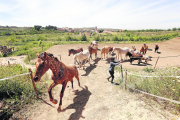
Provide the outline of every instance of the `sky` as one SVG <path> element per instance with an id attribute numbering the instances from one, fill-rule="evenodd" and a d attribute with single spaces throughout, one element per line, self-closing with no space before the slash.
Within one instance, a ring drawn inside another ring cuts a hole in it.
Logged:
<path id="1" fill-rule="evenodd" d="M 175 27 L 180 29 L 180 0 L 0 0 L 0 25 L 3 26 L 9 25 L 8 26 L 28 27 L 32 27 L 35 25 L 40 25 L 44 27 L 50 25 L 60 27 L 78 28 L 89 27 L 105 28 L 134 30 L 141 29 L 171 29 Z"/>

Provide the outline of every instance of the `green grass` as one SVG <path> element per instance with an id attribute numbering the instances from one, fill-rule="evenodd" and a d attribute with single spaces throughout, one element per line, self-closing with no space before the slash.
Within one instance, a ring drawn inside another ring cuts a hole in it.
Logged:
<path id="1" fill-rule="evenodd" d="M 136 89 L 141 90 L 145 92 L 159 96 L 166 98 L 168 98 L 173 100 L 180 101 L 180 78 L 172 77 L 165 77 L 168 76 L 180 76 L 180 69 L 175 67 L 169 67 L 158 69 L 154 69 L 146 67 L 142 70 L 128 69 L 128 72 L 133 73 L 138 75 L 151 76 L 162 76 L 160 77 L 141 77 L 128 74 L 127 79 L 127 88 L 133 88 L 129 90 Z M 174 103 L 168 102 L 167 101 L 168 105 L 174 108 L 176 112 L 180 112 L 180 105 Z M 120 85 L 121 88 L 123 88 L 123 84 L 120 79 L 121 84 Z M 167 104 L 164 104 L 165 107 Z M 120 69 L 116 69 L 119 70 L 120 72 Z"/>
<path id="2" fill-rule="evenodd" d="M 35 93 L 30 76 L 31 75 L 24 75 L 22 76 L 21 76 L 9 79 L 2 81 L 0 81 L 0 103 L 2 107 L 0 109 L 0 118 L 7 119 L 7 117 L 15 112 L 20 109 L 21 109 L 22 106 L 28 103 L 33 101 L 36 96 Z M 24 67 L 18 64 L 14 64 L 10 65 L 5 64 L 0 66 L 0 79 L 9 77 L 25 73 L 28 73 L 28 70 Z M 45 83 L 36 83 L 36 86 L 39 94 L 41 97 L 41 95 L 47 88 Z M 42 78 L 43 80 L 45 79 L 43 78 Z M 4 115 L 6 116 L 3 116 Z"/>
<path id="3" fill-rule="evenodd" d="M 109 34 L 101 33 L 101 36 L 96 34 L 93 36 L 86 36 L 87 40 L 88 41 L 81 41 L 81 37 L 77 34 L 71 33 L 62 33 L 55 31 L 47 31 L 37 34 L 16 35 L 4 36 L 0 36 L 0 41 L 1 45 L 5 45 L 9 47 L 14 47 L 16 51 L 11 54 L 7 55 L 8 56 L 14 56 L 27 55 L 27 51 L 30 57 L 30 61 L 36 57 L 36 52 L 42 52 L 48 49 L 54 45 L 73 44 L 74 44 L 85 43 L 83 44 L 89 43 L 94 40 L 99 40 L 99 43 L 143 43 L 160 42 L 162 41 L 171 39 L 178 36 L 179 35 L 179 31 L 174 32 L 172 31 L 149 32 L 113 32 Z M 29 28 L 13 28 L 7 30 L 12 31 L 22 31 L 26 32 L 29 31 Z M 26 58 L 24 62 L 28 64 L 28 58 Z M 7 29 L 3 28 L 4 32 Z M 71 41 L 67 41 L 67 37 L 69 40 Z M 1 54 L 0 57 L 4 57 Z M 43 51 L 42 49 L 43 46 Z"/>

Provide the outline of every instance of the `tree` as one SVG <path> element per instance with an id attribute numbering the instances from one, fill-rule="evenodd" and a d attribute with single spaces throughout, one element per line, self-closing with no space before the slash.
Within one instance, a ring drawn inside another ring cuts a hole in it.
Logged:
<path id="1" fill-rule="evenodd" d="M 175 31 L 178 29 L 174 28 L 171 30 Z"/>
<path id="2" fill-rule="evenodd" d="M 84 34 L 83 34 L 80 39 L 82 41 L 87 41 L 86 35 Z"/>
<path id="3" fill-rule="evenodd" d="M 44 28 L 47 30 L 53 30 L 51 29 L 57 30 L 57 28 L 58 27 L 49 25 Z"/>
<path id="4" fill-rule="evenodd" d="M 39 31 L 42 26 L 38 25 L 34 25 L 34 29 L 38 31 Z"/>

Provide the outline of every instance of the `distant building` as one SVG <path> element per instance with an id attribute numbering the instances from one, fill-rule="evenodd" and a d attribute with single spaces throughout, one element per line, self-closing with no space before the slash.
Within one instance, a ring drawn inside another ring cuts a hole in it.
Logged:
<path id="1" fill-rule="evenodd" d="M 85 33 L 86 36 L 92 36 L 92 33 Z"/>

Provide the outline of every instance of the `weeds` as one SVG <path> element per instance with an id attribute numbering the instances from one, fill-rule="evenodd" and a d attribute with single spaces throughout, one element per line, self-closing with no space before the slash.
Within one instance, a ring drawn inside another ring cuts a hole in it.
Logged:
<path id="1" fill-rule="evenodd" d="M 173 100 L 180 101 L 180 78 L 178 77 L 172 77 L 175 76 L 180 76 L 180 69 L 179 69 L 175 67 L 167 67 L 154 70 L 154 69 L 146 67 L 142 71 L 131 71 L 131 73 L 134 72 L 133 73 L 138 75 L 141 73 L 142 76 L 137 76 L 129 74 L 128 76 L 127 74 L 127 87 L 132 89 L 129 90 L 136 89 L 141 90 L 145 92 L 159 96 L 166 98 L 172 99 Z M 167 101 L 164 105 L 165 106 L 169 105 L 170 106 L 175 108 L 176 112 L 180 112 L 180 105 L 172 103 Z M 153 76 L 151 77 L 142 77 L 144 76 Z"/>
<path id="2" fill-rule="evenodd" d="M 1 119 L 5 119 L 14 112 L 20 109 L 21 106 L 30 102 L 36 96 L 35 93 L 30 76 L 29 74 L 27 75 L 21 76 L 5 80 L 1 81 L 0 82 L 0 117 Z M 16 64 L 8 65 L 5 64 L 0 66 L 0 79 L 9 77 L 25 73 L 28 73 L 28 70 L 20 65 L 18 64 Z M 46 84 L 44 83 L 37 83 L 36 86 L 38 90 L 39 95 L 41 95 L 44 90 L 45 87 L 46 89 Z"/>

